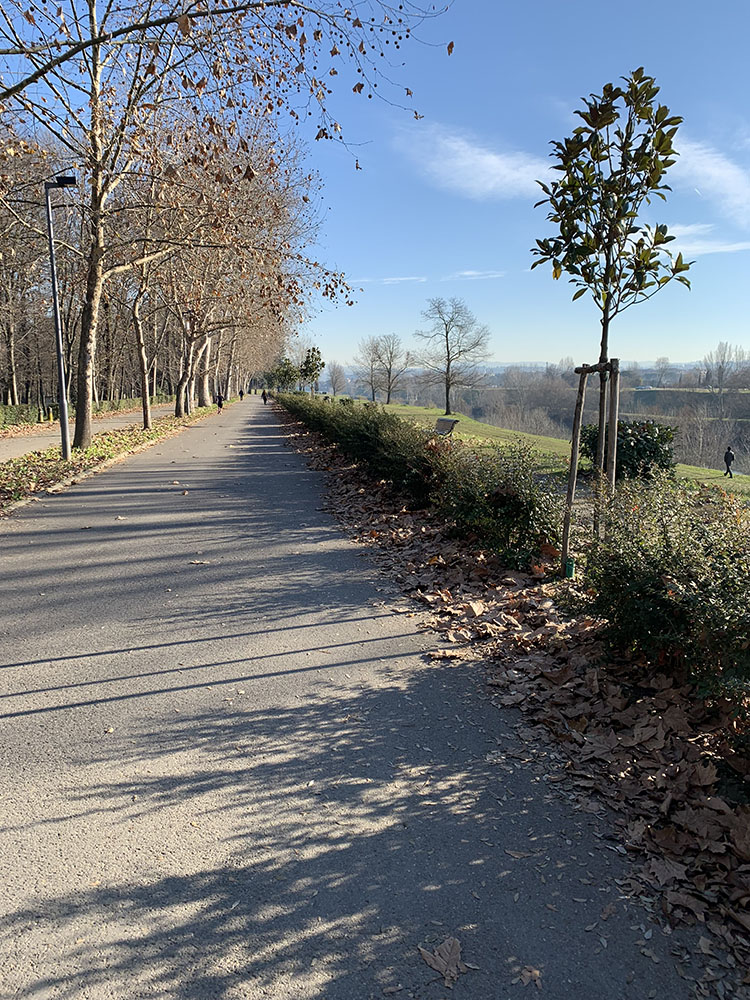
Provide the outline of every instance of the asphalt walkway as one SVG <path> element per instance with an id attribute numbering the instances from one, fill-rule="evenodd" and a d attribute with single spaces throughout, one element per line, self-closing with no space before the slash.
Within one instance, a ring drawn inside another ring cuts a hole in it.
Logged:
<path id="1" fill-rule="evenodd" d="M 44 450 L 54 445 L 60 445 L 61 440 L 60 421 L 48 424 L 34 425 L 25 432 L 11 437 L 0 437 L 0 463 L 32 452 Z M 142 415 L 140 409 L 123 413 L 114 412 L 96 416 L 93 422 L 93 433 L 97 434 L 107 430 L 132 426 L 142 426 Z M 154 405 L 151 412 L 154 417 L 166 415 L 174 411 L 174 404 L 167 403 Z M 70 440 L 73 441 L 74 422 L 70 421 Z"/>
<path id="2" fill-rule="evenodd" d="M 692 994 L 673 968 L 674 942 L 619 892 L 625 863 L 599 819 L 573 811 L 546 782 L 543 755 L 530 756 L 505 717 L 487 703 L 476 666 L 427 662 L 422 652 L 434 639 L 414 629 L 413 620 L 390 612 L 390 586 L 320 508 L 323 480 L 286 447 L 274 411 L 253 397 L 58 495 L 28 506 L 0 524 L 0 859 L 0 996 L 89 1000 L 362 1000 L 384 996 L 486 1000 L 542 989 L 548 998 L 687 998 Z M 466 965 L 451 994 L 416 949 L 431 951 L 451 936 L 460 940 Z"/>

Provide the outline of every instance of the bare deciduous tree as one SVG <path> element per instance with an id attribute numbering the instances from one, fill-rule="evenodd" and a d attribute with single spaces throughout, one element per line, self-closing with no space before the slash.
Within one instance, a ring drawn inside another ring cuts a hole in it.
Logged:
<path id="1" fill-rule="evenodd" d="M 359 342 L 357 354 L 353 358 L 355 384 L 366 390 L 373 402 L 375 402 L 377 393 L 381 389 L 378 358 L 379 354 L 378 337 L 368 337 Z"/>
<path id="2" fill-rule="evenodd" d="M 725 416 L 725 392 L 730 386 L 732 379 L 745 363 L 747 356 L 743 348 L 734 345 L 728 342 L 719 342 L 716 349 L 709 352 L 705 355 L 703 361 L 706 371 L 705 379 L 707 387 L 716 395 L 718 400 L 719 418 L 723 420 Z"/>
<path id="3" fill-rule="evenodd" d="M 334 397 L 343 392 L 346 387 L 346 375 L 344 367 L 340 363 L 335 361 L 330 361 L 327 366 L 328 379 L 331 393 Z"/>
<path id="4" fill-rule="evenodd" d="M 480 325 L 463 300 L 456 298 L 449 299 L 434 298 L 429 300 L 427 309 L 422 314 L 429 325 L 428 329 L 416 332 L 416 336 L 425 342 L 424 350 L 416 356 L 415 363 L 423 368 L 422 377 L 428 384 L 441 385 L 444 391 L 445 409 L 446 416 L 451 413 L 451 394 L 455 388 L 476 387 L 484 381 L 485 374 L 479 366 L 489 355 L 489 330 L 486 325 Z"/>
<path id="5" fill-rule="evenodd" d="M 392 394 L 410 366 L 413 360 L 410 352 L 404 349 L 400 339 L 396 333 L 379 336 L 375 342 L 375 357 L 378 387 L 386 396 L 385 401 L 388 405 L 391 401 Z"/>
<path id="6" fill-rule="evenodd" d="M 418 22 L 441 13 L 406 1 L 396 7 L 384 0 L 344 6 L 336 0 L 244 0 L 230 4 L 185 4 L 180 0 L 134 0 L 126 4 L 97 4 L 96 0 L 66 0 L 56 8 L 24 0 L 5 0 L 0 9 L 0 93 L 5 111 L 16 116 L 20 132 L 45 131 L 66 152 L 68 165 L 77 165 L 87 197 L 85 238 L 81 250 L 85 270 L 77 371 L 75 447 L 90 443 L 97 346 L 105 286 L 115 275 L 169 255 L 173 246 L 118 241 L 122 204 L 113 208 L 116 192 L 135 175 L 164 174 L 165 179 L 181 180 L 163 148 L 150 144 L 157 125 L 175 134 L 187 108 L 194 117 L 192 165 L 214 168 L 214 158 L 232 149 L 244 159 L 239 176 L 218 170 L 225 184 L 253 180 L 262 171 L 241 134 L 254 122 L 265 121 L 269 129 L 285 109 L 295 122 L 316 106 L 319 128 L 315 139 L 335 138 L 341 130 L 325 108 L 333 81 L 348 58 L 356 74 L 355 93 L 376 94 L 376 58 L 400 47 Z M 294 272 L 280 276 L 292 298 L 299 284 Z M 332 296 L 340 285 L 316 279 L 322 294 Z M 272 169 L 283 174 L 284 165 L 277 156 Z"/>
<path id="7" fill-rule="evenodd" d="M 655 369 L 657 377 L 656 381 L 659 388 L 663 387 L 672 369 L 668 356 L 661 356 L 656 359 L 655 364 Z"/>

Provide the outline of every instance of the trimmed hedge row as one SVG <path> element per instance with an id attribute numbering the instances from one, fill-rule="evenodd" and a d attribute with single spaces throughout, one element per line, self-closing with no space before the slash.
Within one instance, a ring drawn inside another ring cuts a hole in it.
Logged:
<path id="1" fill-rule="evenodd" d="M 687 675 L 697 680 L 707 695 L 728 698 L 738 714 L 747 716 L 750 705 L 750 511 L 745 501 L 716 488 L 675 482 L 666 472 L 647 484 L 627 480 L 619 488 L 605 515 L 605 538 L 594 542 L 587 556 L 586 591 L 579 599 L 585 611 L 608 621 L 607 632 L 611 646 L 641 655 L 668 672 Z"/>
<path id="2" fill-rule="evenodd" d="M 0 427 L 4 426 L 36 423 L 38 419 L 38 406 L 29 404 L 0 404 Z"/>
<path id="3" fill-rule="evenodd" d="M 509 566 L 524 567 L 537 557 L 542 546 L 558 537 L 561 510 L 558 499 L 543 489 L 534 470 L 538 464 L 531 449 L 521 443 L 504 448 L 493 445 L 478 452 L 456 441 L 438 437 L 384 410 L 379 404 L 357 404 L 350 400 L 326 401 L 298 393 L 276 397 L 290 413 L 331 441 L 350 458 L 366 467 L 374 477 L 390 482 L 419 506 L 433 506 L 462 533 L 472 536 L 477 543 L 497 551 Z"/>
<path id="4" fill-rule="evenodd" d="M 750 719 L 750 508 L 745 502 L 716 488 L 676 482 L 670 471 L 651 470 L 650 481 L 624 479 L 604 514 L 604 537 L 589 544 L 582 576 L 570 595 L 572 610 L 606 620 L 605 635 L 614 650 L 641 656 L 659 670 L 697 681 L 706 697 L 727 699 L 737 717 Z M 557 540 L 561 501 L 539 481 L 534 452 L 520 443 L 503 450 L 493 446 L 478 452 L 457 442 L 438 438 L 374 405 L 346 401 L 329 402 L 300 395 L 284 395 L 278 399 L 290 413 L 337 445 L 345 455 L 366 466 L 374 476 L 390 481 L 419 505 L 432 505 L 462 531 L 501 554 L 510 566 L 527 566 L 546 542 Z"/>
<path id="5" fill-rule="evenodd" d="M 35 404 L 0 404 L 0 427 L 27 424 L 37 424 L 39 417 L 39 407 Z M 118 400 L 103 400 L 93 406 L 94 413 L 122 412 L 137 411 L 141 406 L 140 397 L 129 397 Z M 160 395 L 152 398 L 152 404 L 174 401 L 174 397 Z M 59 419 L 58 404 L 52 404 L 55 418 Z M 71 419 L 75 414 L 75 408 L 72 404 L 69 408 L 69 415 Z"/>

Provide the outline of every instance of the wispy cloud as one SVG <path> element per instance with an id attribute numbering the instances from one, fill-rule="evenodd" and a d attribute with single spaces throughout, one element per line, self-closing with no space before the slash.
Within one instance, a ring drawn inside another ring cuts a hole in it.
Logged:
<path id="1" fill-rule="evenodd" d="M 391 285 L 410 282 L 423 283 L 429 280 L 424 276 L 391 276 L 393 277 L 371 278 L 364 278 L 352 279 L 352 284 L 374 284 Z"/>
<path id="2" fill-rule="evenodd" d="M 486 270 L 482 271 L 476 270 L 464 270 L 453 273 L 440 280 L 446 281 L 455 280 L 476 280 L 499 279 L 505 277 L 505 272 L 500 270 Z"/>
<path id="3" fill-rule="evenodd" d="M 712 236 L 715 228 L 712 224 L 692 224 L 669 226 L 669 233 L 675 237 L 675 241 L 669 246 L 672 252 L 681 252 L 686 257 L 696 257 L 720 253 L 734 253 L 750 250 L 750 241 L 728 241 Z"/>
<path id="4" fill-rule="evenodd" d="M 750 170 L 709 145 L 680 137 L 675 143 L 680 155 L 669 174 L 674 186 L 692 187 L 699 196 L 713 203 L 729 218 L 740 226 L 750 227 Z"/>
<path id="5" fill-rule="evenodd" d="M 490 148 L 466 133 L 437 124 L 425 128 L 416 139 L 411 133 L 408 139 L 397 139 L 397 145 L 422 173 L 439 187 L 476 200 L 526 198 L 535 196 L 539 191 L 536 179 L 544 179 L 550 168 L 546 159 L 518 151 L 503 151 Z"/>

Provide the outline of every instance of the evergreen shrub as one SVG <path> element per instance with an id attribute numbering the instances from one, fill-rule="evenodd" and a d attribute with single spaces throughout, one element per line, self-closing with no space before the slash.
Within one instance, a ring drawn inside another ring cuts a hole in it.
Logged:
<path id="1" fill-rule="evenodd" d="M 617 443 L 616 478 L 649 478 L 656 470 L 672 470 L 676 464 L 673 453 L 673 444 L 676 428 L 649 420 L 618 420 Z M 598 439 L 598 426 L 593 424 L 584 426 L 581 431 L 581 454 L 593 462 L 596 455 Z M 607 433 L 605 428 L 605 447 Z"/>
<path id="2" fill-rule="evenodd" d="M 686 672 L 699 681 L 707 694 L 729 698 L 738 710 L 747 710 L 750 690 L 750 511 L 744 501 L 715 488 L 677 483 L 664 472 L 648 484 L 626 481 L 620 486 L 606 513 L 604 539 L 594 543 L 586 561 L 587 611 L 607 620 L 607 632 L 612 646 L 643 655 L 665 669 Z"/>
<path id="3" fill-rule="evenodd" d="M 478 452 L 454 440 L 439 437 L 383 409 L 380 405 L 285 395 L 279 400 L 290 413 L 337 445 L 345 455 L 364 466 L 375 478 L 389 481 L 419 506 L 433 505 L 462 532 L 472 535 L 478 543 L 499 552 L 510 566 L 528 565 L 543 543 L 557 537 L 560 505 L 551 493 L 545 492 L 535 476 L 533 452 L 521 443 L 505 449 L 496 446 Z"/>

